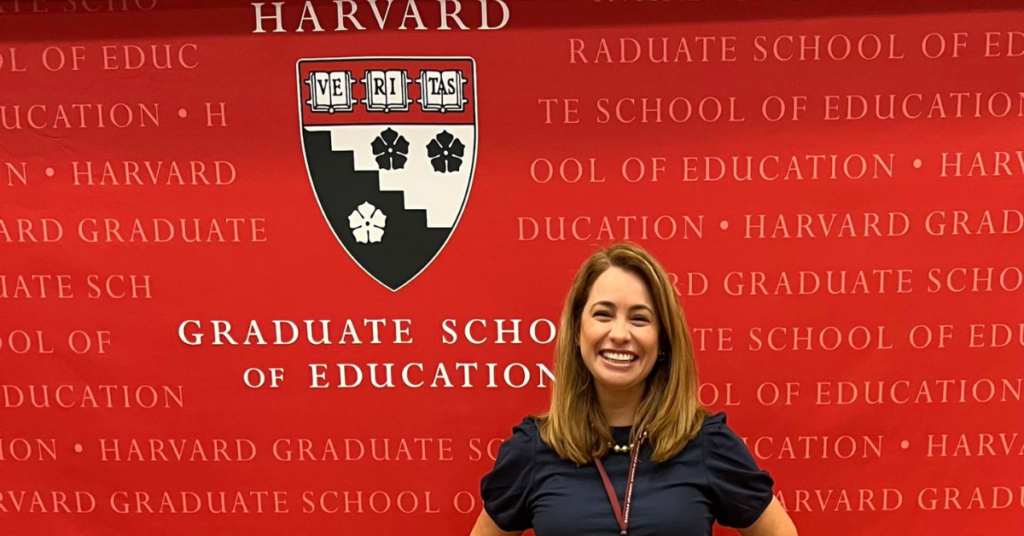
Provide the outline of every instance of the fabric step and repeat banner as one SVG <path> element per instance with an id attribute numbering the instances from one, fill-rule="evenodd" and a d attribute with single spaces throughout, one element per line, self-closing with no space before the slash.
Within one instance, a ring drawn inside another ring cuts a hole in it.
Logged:
<path id="1" fill-rule="evenodd" d="M 0 10 L 0 535 L 468 534 L 481 508 L 479 483 L 514 424 L 548 406 L 557 320 L 574 272 L 595 248 L 624 240 L 641 244 L 665 263 L 684 306 L 695 346 L 703 404 L 728 414 L 729 423 L 775 480 L 777 496 L 804 535 L 1021 536 L 1024 528 L 1024 9 L 1015 2 L 476 0 L 213 2 L 157 0 L 7 0 Z"/>

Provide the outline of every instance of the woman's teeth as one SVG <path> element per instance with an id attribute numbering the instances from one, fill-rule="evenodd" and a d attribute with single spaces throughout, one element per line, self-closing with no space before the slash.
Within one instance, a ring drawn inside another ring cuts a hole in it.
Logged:
<path id="1" fill-rule="evenodd" d="M 629 362 L 635 359 L 637 357 L 632 354 L 612 352 L 601 352 L 601 356 L 612 361 L 621 362 Z"/>

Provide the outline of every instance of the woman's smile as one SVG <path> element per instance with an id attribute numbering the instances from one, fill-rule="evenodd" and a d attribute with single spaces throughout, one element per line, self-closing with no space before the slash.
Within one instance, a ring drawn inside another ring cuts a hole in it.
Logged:
<path id="1" fill-rule="evenodd" d="M 626 351 L 608 350 L 601 350 L 597 354 L 606 361 L 617 367 L 628 367 L 637 361 L 639 357 L 636 353 Z"/>

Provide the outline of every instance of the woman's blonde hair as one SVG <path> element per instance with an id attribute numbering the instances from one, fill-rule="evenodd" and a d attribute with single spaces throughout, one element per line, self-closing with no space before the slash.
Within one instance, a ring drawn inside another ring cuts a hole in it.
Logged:
<path id="1" fill-rule="evenodd" d="M 697 373 L 691 340 L 679 300 L 665 270 L 647 251 L 633 244 L 615 244 L 592 255 L 581 267 L 572 284 L 563 309 L 555 350 L 555 375 L 549 412 L 537 418 L 541 437 L 561 458 L 583 465 L 606 454 L 612 441 L 610 428 L 598 402 L 593 379 L 583 360 L 579 345 L 582 312 L 596 279 L 609 268 L 616 267 L 635 275 L 645 282 L 653 300 L 660 327 L 659 348 L 664 357 L 656 364 L 647 379 L 644 396 L 635 416 L 631 444 L 642 429 L 648 433 L 648 444 L 653 447 L 652 460 L 660 463 L 677 455 L 689 441 L 697 435 L 708 411 L 699 403 Z"/>

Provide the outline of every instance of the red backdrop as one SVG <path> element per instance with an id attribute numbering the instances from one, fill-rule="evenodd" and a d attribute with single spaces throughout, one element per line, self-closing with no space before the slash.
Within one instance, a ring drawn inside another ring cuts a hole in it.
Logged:
<path id="1" fill-rule="evenodd" d="M 675 276 L 695 342 L 704 403 L 729 413 L 730 423 L 776 480 L 776 492 L 803 534 L 1016 535 L 1024 533 L 1022 225 L 1024 162 L 1024 16 L 1016 3 L 845 3 L 556 1 L 534 2 L 486 2 L 489 31 L 481 28 L 481 3 L 468 0 L 442 30 L 440 11 L 455 4 L 418 1 L 422 31 L 405 1 L 375 15 L 369 2 L 342 3 L 358 9 L 340 32 L 335 4 L 283 2 L 280 33 L 268 5 L 157 0 L 34 2 L 0 2 L 0 386 L 0 526 L 3 534 L 467 534 L 479 510 L 478 483 L 513 424 L 547 406 L 552 330 L 574 271 L 596 246 L 629 239 L 651 250 Z M 355 263 L 324 216 L 308 175 L 300 132 L 298 60 L 351 57 L 472 57 L 476 135 L 463 164 L 472 166 L 472 186 L 453 233 L 427 268 L 395 292 Z M 275 321 L 330 323 L 331 344 L 274 344 Z M 391 366 L 394 386 L 374 386 L 370 376 Z M 313 388 L 313 364 L 329 388 Z M 232 343 L 214 332 L 230 322 Z"/>

